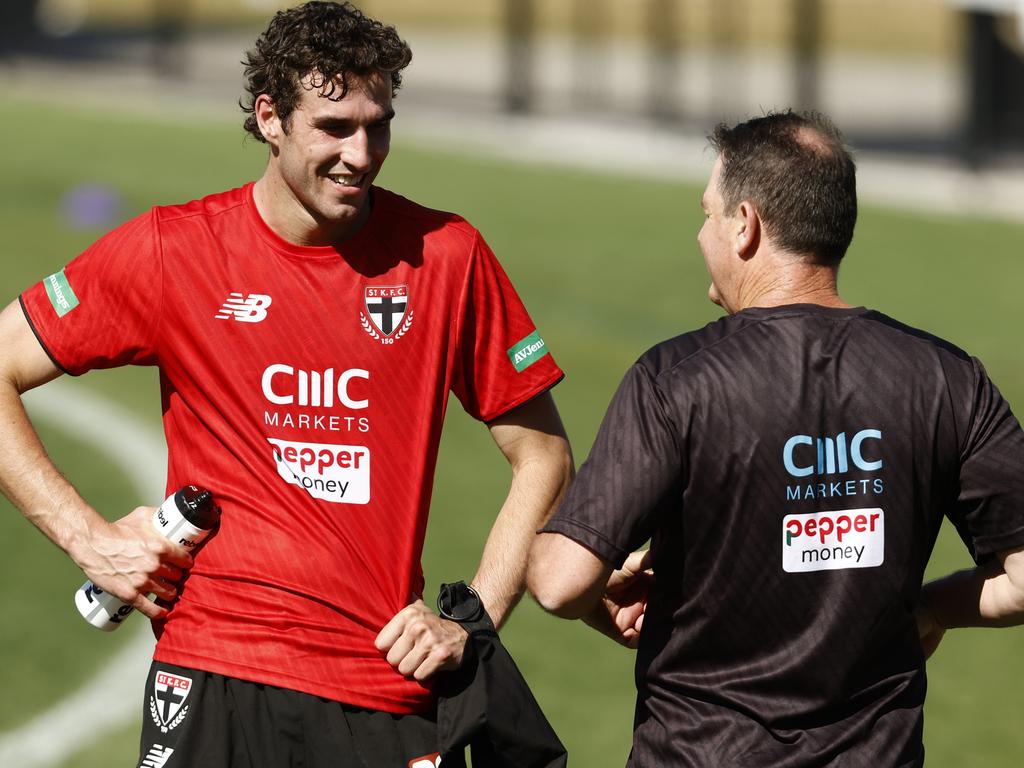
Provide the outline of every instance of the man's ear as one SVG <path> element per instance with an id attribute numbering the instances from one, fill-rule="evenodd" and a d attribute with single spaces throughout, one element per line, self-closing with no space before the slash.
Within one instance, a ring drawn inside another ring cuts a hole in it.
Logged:
<path id="1" fill-rule="evenodd" d="M 270 145 L 276 147 L 284 130 L 282 121 L 271 98 L 266 94 L 260 94 L 254 104 L 254 113 L 259 128 L 263 136 Z"/>
<path id="2" fill-rule="evenodd" d="M 756 208 L 750 200 L 742 200 L 736 209 L 735 222 L 733 233 L 733 244 L 735 253 L 741 258 L 745 260 L 752 258 L 759 246 L 762 232 L 761 220 Z"/>

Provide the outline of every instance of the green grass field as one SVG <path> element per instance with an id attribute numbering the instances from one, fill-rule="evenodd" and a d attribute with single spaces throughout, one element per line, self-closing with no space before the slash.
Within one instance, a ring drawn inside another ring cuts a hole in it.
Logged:
<path id="1" fill-rule="evenodd" d="M 584 459 L 606 405 L 624 369 L 649 345 L 718 317 L 706 298 L 707 280 L 694 237 L 700 222 L 699 187 L 434 153 L 403 142 L 398 121 L 395 148 L 380 183 L 426 204 L 461 212 L 482 229 L 505 265 L 568 377 L 555 391 L 579 462 Z M 1 299 L 5 304 L 27 285 L 58 269 L 101 232 L 70 230 L 60 214 L 60 198 L 74 185 L 91 181 L 108 185 L 125 198 L 125 215 L 237 185 L 261 173 L 265 152 L 230 125 L 131 119 L 86 108 L 63 109 L 9 98 L 0 101 L 5 153 L 0 157 Z M 979 355 L 1018 412 L 1024 408 L 1024 354 L 1018 341 L 1024 226 L 991 221 L 914 216 L 865 207 L 841 283 L 848 300 L 872 306 L 948 338 Z M 5 503 L 1 503 L 0 530 L 7 553 L 0 563 L 0 638 L 7 662 L 0 671 L 0 731 L 10 729 L 70 693 L 124 637 L 97 633 L 77 617 L 70 599 L 83 576 Z M 548 618 L 527 598 L 511 621 L 504 638 L 571 752 L 573 766 L 621 767 L 629 750 L 632 709 L 632 654 L 579 625 Z M 1024 734 L 1018 726 L 1019 685 L 1024 669 L 1020 630 L 952 632 L 931 664 L 926 733 L 930 766 L 1018 766 L 1024 751 Z M 483 428 L 465 416 L 453 401 L 443 445 L 425 557 L 429 594 L 443 581 L 470 577 L 491 521 L 507 487 L 507 469 Z M 122 472 L 99 459 L 95 450 L 42 423 L 45 439 L 59 465 L 97 507 L 116 517 L 148 499 L 137 499 Z M 101 392 L 157 425 L 159 417 L 155 372 L 135 369 L 89 375 L 76 385 Z M 138 727 L 132 724 L 66 762 L 64 768 L 106 768 L 134 764 Z M 931 567 L 936 574 L 967 564 L 959 540 L 944 534 Z"/>

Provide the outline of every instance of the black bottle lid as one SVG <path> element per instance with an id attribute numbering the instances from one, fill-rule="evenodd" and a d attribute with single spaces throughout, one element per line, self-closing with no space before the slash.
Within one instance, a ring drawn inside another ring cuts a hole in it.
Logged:
<path id="1" fill-rule="evenodd" d="M 188 485 L 177 491 L 174 496 L 175 504 L 180 514 L 191 524 L 197 528 L 204 530 L 212 530 L 219 522 L 221 510 L 215 503 L 211 492 L 193 485 Z"/>

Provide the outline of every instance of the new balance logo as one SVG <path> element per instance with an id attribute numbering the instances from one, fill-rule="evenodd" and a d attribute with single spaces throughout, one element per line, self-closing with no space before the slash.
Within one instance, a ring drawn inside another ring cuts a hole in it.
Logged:
<path id="1" fill-rule="evenodd" d="M 158 744 L 154 744 L 140 763 L 140 768 L 163 768 L 175 750 L 169 747 L 164 747 Z"/>
<path id="2" fill-rule="evenodd" d="M 215 317 L 219 319 L 232 319 L 239 322 L 254 323 L 260 322 L 268 316 L 267 308 L 272 304 L 272 298 L 266 295 L 258 294 L 250 294 L 244 297 L 242 293 L 232 292 Z"/>

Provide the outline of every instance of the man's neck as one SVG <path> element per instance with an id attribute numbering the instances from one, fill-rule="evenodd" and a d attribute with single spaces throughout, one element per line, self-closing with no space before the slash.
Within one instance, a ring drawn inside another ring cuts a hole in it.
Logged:
<path id="1" fill-rule="evenodd" d="M 840 297 L 837 286 L 837 268 L 798 260 L 788 260 L 783 264 L 776 264 L 773 269 L 752 274 L 740 288 L 737 311 L 754 307 L 773 307 L 794 304 L 811 304 L 836 308 L 848 308 L 852 306 Z"/>
<path id="2" fill-rule="evenodd" d="M 262 219 L 275 233 L 288 242 L 300 246 L 325 246 L 338 245 L 352 237 L 365 225 L 370 213 L 369 204 L 354 219 L 336 222 L 321 221 L 299 201 L 283 181 L 265 174 L 254 184 L 253 197 L 257 210 Z"/>

